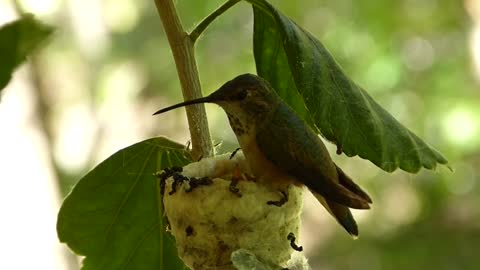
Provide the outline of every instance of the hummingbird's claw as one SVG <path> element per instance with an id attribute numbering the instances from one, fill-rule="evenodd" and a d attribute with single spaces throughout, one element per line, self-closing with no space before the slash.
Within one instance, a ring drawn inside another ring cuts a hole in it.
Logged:
<path id="1" fill-rule="evenodd" d="M 234 177 L 233 176 L 230 184 L 229 187 L 230 192 L 231 192 L 239 197 L 242 197 L 242 193 L 241 195 L 240 190 L 237 186 L 237 185 L 239 181 L 239 179 Z"/>
<path id="2" fill-rule="evenodd" d="M 249 180 L 248 175 L 244 173 L 241 171 L 239 166 L 237 164 L 233 170 L 232 174 L 231 181 L 229 188 L 230 192 L 234 193 L 235 194 L 239 197 L 243 196 L 242 195 L 237 185 L 240 180 L 245 180 L 245 181 Z M 230 157 L 230 159 L 231 159 L 240 148 L 237 148 L 232 154 Z"/>
<path id="3" fill-rule="evenodd" d="M 267 201 L 267 205 L 274 205 L 278 207 L 279 207 L 283 206 L 287 201 L 288 203 L 288 194 L 285 192 L 281 190 L 280 191 L 282 195 L 282 198 L 278 201 Z"/>
<path id="4" fill-rule="evenodd" d="M 185 189 L 186 194 L 187 193 L 191 192 L 196 188 L 203 185 L 204 186 L 210 185 L 214 182 L 208 177 L 206 177 L 198 178 L 193 177 L 188 180 L 189 187 Z"/>
<path id="5" fill-rule="evenodd" d="M 158 172 L 154 175 L 158 178 L 159 178 L 160 184 L 160 192 L 162 196 L 163 196 L 165 189 L 165 183 L 166 179 L 172 176 L 173 174 L 182 172 L 184 168 L 175 166 L 174 167 L 166 168 L 161 172 Z"/>
<path id="6" fill-rule="evenodd" d="M 159 179 L 159 180 L 163 181 L 167 179 L 167 178 L 171 176 L 175 173 L 178 172 L 182 172 L 183 170 L 183 168 L 182 167 L 172 166 L 174 167 L 166 168 L 162 171 L 155 174 Z"/>
<path id="7" fill-rule="evenodd" d="M 174 182 L 172 184 L 172 190 L 167 194 L 172 195 L 177 192 L 176 191 L 177 187 L 185 181 L 189 181 L 189 179 L 181 174 L 177 172 L 176 172 L 172 175 Z"/>

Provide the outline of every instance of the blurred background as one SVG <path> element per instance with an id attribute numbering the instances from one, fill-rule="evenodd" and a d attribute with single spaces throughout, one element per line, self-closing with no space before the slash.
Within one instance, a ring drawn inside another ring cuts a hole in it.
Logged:
<path id="1" fill-rule="evenodd" d="M 355 212 L 361 231 L 361 239 L 353 241 L 311 196 L 306 197 L 301 242 L 313 269 L 478 269 L 480 244 L 480 1 L 476 0 L 400 0 L 394 1 L 312 0 L 290 1 L 271 0 L 273 4 L 321 40 L 349 75 L 401 122 L 446 156 L 455 172 L 442 167 L 414 175 L 400 171 L 385 173 L 366 160 L 335 155 L 334 160 L 373 196 L 373 210 Z M 18 10 L 30 12 L 57 29 L 50 43 L 16 73 L 14 79 L 2 93 L 0 107 L 0 219 L 0 269 L 79 269 L 78 260 L 57 240 L 55 230 L 56 216 L 62 199 L 81 176 L 114 152 L 144 139 L 164 134 L 180 143 L 187 143 L 189 136 L 184 109 L 155 117 L 150 115 L 158 109 L 182 100 L 173 58 L 152 0 L 0 0 L 0 25 L 18 18 Z M 252 50 L 252 13 L 249 4 L 239 3 L 211 26 L 197 43 L 196 54 L 204 94 L 208 94 L 226 81 L 241 73 L 255 72 Z M 222 110 L 213 105 L 207 105 L 211 133 L 221 152 L 234 150 L 237 144 Z M 177 6 L 185 28 L 189 30 L 223 0 L 179 0 Z M 332 154 L 336 151 L 334 146 L 328 143 Z"/>

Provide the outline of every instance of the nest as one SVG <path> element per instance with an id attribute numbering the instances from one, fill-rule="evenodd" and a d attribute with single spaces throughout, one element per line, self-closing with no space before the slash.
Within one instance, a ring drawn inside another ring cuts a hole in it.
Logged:
<path id="1" fill-rule="evenodd" d="M 169 223 L 170 231 L 175 238 L 179 255 L 188 267 L 192 269 L 235 269 L 231 263 L 231 253 L 240 249 L 245 249 L 254 254 L 261 261 L 286 268 L 293 252 L 302 251 L 295 243 L 299 230 L 304 188 L 291 185 L 286 190 L 280 191 L 268 185 L 264 179 L 260 181 L 250 174 L 243 155 L 241 151 L 232 157 L 228 154 L 204 159 L 181 168 L 175 168 L 164 171 L 162 175 L 168 174 L 169 178 L 165 180 L 162 190 L 165 213 Z"/>

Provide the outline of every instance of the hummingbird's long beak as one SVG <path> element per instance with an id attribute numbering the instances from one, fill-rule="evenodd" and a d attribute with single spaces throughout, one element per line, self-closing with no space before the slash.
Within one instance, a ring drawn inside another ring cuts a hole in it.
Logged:
<path id="1" fill-rule="evenodd" d="M 185 106 L 202 103 L 211 103 L 215 102 L 215 99 L 210 95 L 208 96 L 201 98 L 190 100 L 180 103 L 161 109 L 153 114 L 153 115 L 157 115 L 174 109 Z"/>

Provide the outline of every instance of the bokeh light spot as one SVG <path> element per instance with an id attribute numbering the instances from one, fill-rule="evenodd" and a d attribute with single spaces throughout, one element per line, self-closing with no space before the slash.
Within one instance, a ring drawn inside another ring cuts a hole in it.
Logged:
<path id="1" fill-rule="evenodd" d="M 60 115 L 58 121 L 57 141 L 54 147 L 54 155 L 58 163 L 64 170 L 71 171 L 80 171 L 88 162 L 89 152 L 93 143 L 95 122 L 87 104 L 78 104 L 71 107 Z"/>
<path id="2" fill-rule="evenodd" d="M 411 185 L 404 182 L 398 182 L 391 185 L 386 189 L 385 194 L 384 200 L 383 214 L 392 225 L 399 225 L 408 224 L 416 220 L 420 213 L 421 207 L 421 203 L 419 199 L 418 195 L 416 191 Z"/>
<path id="3" fill-rule="evenodd" d="M 99 83 L 99 89 L 102 96 L 103 108 L 111 113 L 114 113 L 122 108 L 128 107 L 132 102 L 138 93 L 142 90 L 146 83 L 146 79 L 144 71 L 141 65 L 133 61 L 121 61 L 106 66 L 101 73 Z"/>
<path id="4" fill-rule="evenodd" d="M 390 89 L 398 83 L 400 79 L 400 72 L 394 58 L 389 56 L 380 56 L 373 62 L 367 70 L 366 77 L 366 88 L 372 91 L 385 91 Z"/>
<path id="5" fill-rule="evenodd" d="M 132 30 L 137 24 L 140 16 L 139 4 L 131 0 L 124 0 L 120 1 L 116 0 L 106 0 L 104 8 L 106 24 L 112 31 L 122 33 L 128 32 Z"/>
<path id="6" fill-rule="evenodd" d="M 92 59 L 95 59 L 103 57 L 110 47 L 110 38 L 109 33 L 104 21 L 104 15 L 102 9 L 102 4 L 100 1 L 92 0 L 83 0 L 81 1 L 70 1 L 66 2 L 71 18 L 70 18 L 75 36 L 76 42 L 82 53 L 86 56 Z"/>
<path id="7" fill-rule="evenodd" d="M 430 42 L 425 39 L 418 37 L 413 37 L 406 42 L 403 48 L 402 55 L 403 53 L 403 60 L 408 69 L 415 71 L 422 71 L 427 69 L 431 67 L 434 61 L 434 50 Z"/>
<path id="8" fill-rule="evenodd" d="M 443 130 L 446 137 L 449 141 L 458 145 L 465 145 L 471 143 L 475 138 L 479 128 L 479 122 L 480 120 L 478 116 L 474 114 L 474 112 L 465 107 L 457 107 L 450 111 L 445 118 L 443 122 Z"/>

